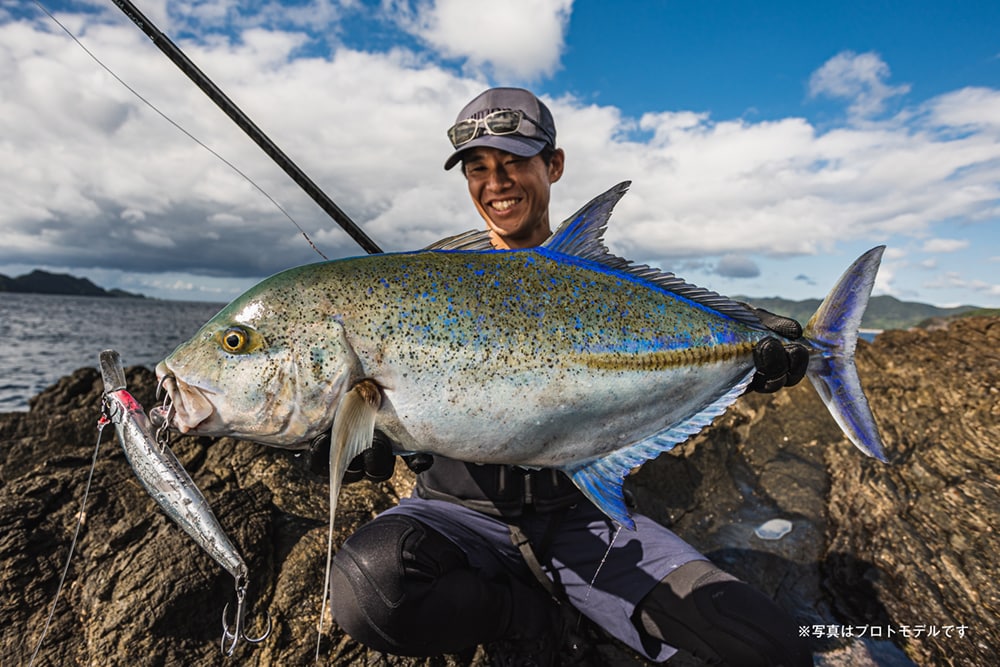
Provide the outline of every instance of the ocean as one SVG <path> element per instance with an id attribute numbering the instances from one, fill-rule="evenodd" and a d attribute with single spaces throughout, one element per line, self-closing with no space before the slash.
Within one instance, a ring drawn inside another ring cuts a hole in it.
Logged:
<path id="1" fill-rule="evenodd" d="M 28 400 L 61 378 L 82 367 L 99 368 L 99 353 L 107 348 L 120 352 L 124 366 L 143 365 L 152 369 L 180 343 L 191 337 L 202 325 L 222 308 L 223 304 L 128 298 L 112 298 L 10 293 L 0 292 L 0 412 L 28 410 Z"/>

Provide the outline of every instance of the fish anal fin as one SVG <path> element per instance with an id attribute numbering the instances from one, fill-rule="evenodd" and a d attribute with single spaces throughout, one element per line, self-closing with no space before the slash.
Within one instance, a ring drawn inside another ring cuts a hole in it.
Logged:
<path id="1" fill-rule="evenodd" d="M 611 519 L 632 531 L 635 527 L 625 504 L 622 487 L 625 478 L 631 470 L 673 448 L 704 428 L 727 409 L 746 389 L 752 379 L 754 372 L 752 368 L 725 393 L 688 418 L 656 433 L 648 438 L 599 459 L 578 466 L 563 468 L 565 472 L 588 498 Z"/>
<path id="2" fill-rule="evenodd" d="M 622 485 L 628 470 L 617 469 L 608 459 L 602 459 L 580 467 L 566 471 L 576 486 L 600 509 L 611 519 L 621 525 L 631 530 L 635 530 L 635 525 L 625 504 Z"/>

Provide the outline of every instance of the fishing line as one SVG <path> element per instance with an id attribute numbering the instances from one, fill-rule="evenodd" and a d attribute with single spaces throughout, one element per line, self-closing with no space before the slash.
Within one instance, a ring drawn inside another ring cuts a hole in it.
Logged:
<path id="1" fill-rule="evenodd" d="M 103 412 L 98 424 L 98 430 L 96 442 L 81 504 L 80 510 L 65 564 L 62 571 L 54 598 L 40 636 L 28 664 L 32 667 L 51 624 L 65 581 L 71 561 L 84 520 L 87 500 L 95 470 L 104 427 L 110 422 Z"/>
<path id="2" fill-rule="evenodd" d="M 612 535 L 605 553 L 598 565 L 592 578 L 589 583 L 587 590 L 584 597 L 584 604 L 588 599 L 594 587 L 599 574 L 603 568 L 622 529 L 622 524 L 615 523 L 615 530 Z M 578 630 L 579 625 L 582 620 L 582 613 L 578 622 Z"/>
<path id="3" fill-rule="evenodd" d="M 178 130 L 215 157 L 248 182 L 253 187 L 270 201 L 299 231 L 313 250 L 326 260 L 327 256 L 318 249 L 307 233 L 287 211 L 266 191 L 245 173 L 228 160 L 196 137 L 158 108 L 116 74 L 110 67 L 105 64 L 80 41 L 76 36 L 37 0 L 32 1 L 72 39 L 83 51 L 131 93 Z"/>

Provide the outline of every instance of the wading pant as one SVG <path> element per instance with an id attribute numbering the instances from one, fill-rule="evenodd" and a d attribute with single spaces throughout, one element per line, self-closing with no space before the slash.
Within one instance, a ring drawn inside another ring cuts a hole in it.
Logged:
<path id="1" fill-rule="evenodd" d="M 427 656 L 456 652 L 502 639 L 533 639 L 555 631 L 556 605 L 535 578 L 511 539 L 507 522 L 445 501 L 409 499 L 360 528 L 339 550 L 334 560 L 331 595 L 335 620 L 354 639 L 374 649 L 398 655 Z M 589 502 L 559 516 L 553 529 L 551 517 L 539 514 L 518 517 L 518 525 L 534 543 L 548 546 L 539 556 L 545 572 L 568 602 L 604 630 L 654 661 L 664 661 L 681 647 L 710 662 L 732 665 L 812 665 L 809 648 L 798 636 L 798 623 L 766 596 L 718 569 L 665 527 L 636 514 L 637 532 L 623 531 L 615 538 L 616 528 Z"/>

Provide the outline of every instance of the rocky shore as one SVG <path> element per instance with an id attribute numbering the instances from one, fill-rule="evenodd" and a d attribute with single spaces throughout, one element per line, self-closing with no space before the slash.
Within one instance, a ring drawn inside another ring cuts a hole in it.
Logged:
<path id="1" fill-rule="evenodd" d="M 890 466 L 861 456 L 842 436 L 808 383 L 770 396 L 746 395 L 707 431 L 639 470 L 630 483 L 642 511 L 665 523 L 723 567 L 754 584 L 793 612 L 813 645 L 817 665 L 995 665 L 1000 639 L 1000 318 L 968 318 L 932 331 L 888 331 L 858 350 L 859 369 L 890 453 Z M 223 664 L 219 649 L 223 606 L 233 601 L 233 580 L 167 518 L 140 487 L 108 427 L 99 452 L 82 527 L 63 590 L 35 664 L 168 665 Z M 313 662 L 326 542 L 326 479 L 312 472 L 309 458 L 234 440 L 184 437 L 170 444 L 243 554 L 250 569 L 250 632 L 270 613 L 273 634 L 258 646 L 240 645 L 231 665 L 299 665 Z M 0 664 L 28 665 L 43 630 L 73 536 L 97 438 L 102 383 L 96 370 L 80 369 L 33 399 L 30 412 L 0 415 Z M 400 465 L 396 477 L 380 486 L 361 482 L 344 489 L 338 513 L 338 541 L 412 489 L 412 478 Z M 419 660 L 370 654 L 328 623 L 321 647 L 324 664 L 405 665 L 484 665 L 487 654 Z M 595 649 L 607 665 L 646 664 L 621 646 L 598 636 Z M 153 405 L 153 375 L 144 368 L 128 369 L 129 389 L 147 408 Z M 778 540 L 761 539 L 758 528 L 776 518 L 792 529 Z M 681 654 L 669 664 L 684 667 L 701 663 Z"/>

